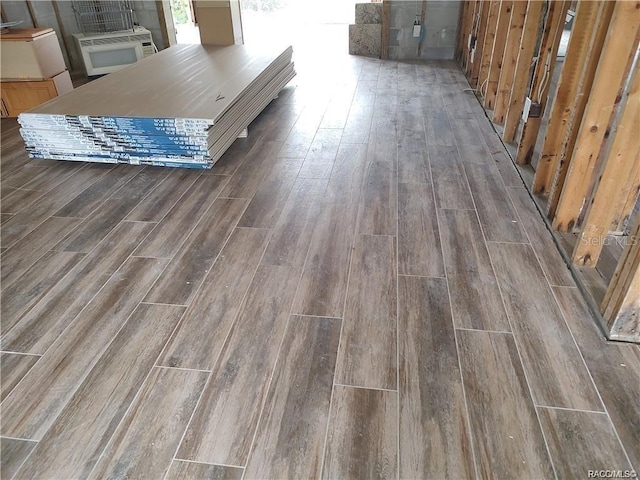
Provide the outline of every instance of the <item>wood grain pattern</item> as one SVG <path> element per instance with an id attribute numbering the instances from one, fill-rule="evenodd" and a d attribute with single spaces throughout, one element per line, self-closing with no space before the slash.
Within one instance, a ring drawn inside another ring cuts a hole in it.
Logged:
<path id="1" fill-rule="evenodd" d="M 400 478 L 412 479 L 423 478 L 473 478 L 474 467 L 456 347 L 455 338 L 449 303 L 446 280 L 400 276 L 398 280 L 399 386 L 400 417 L 399 432 L 399 466 Z"/>
<path id="2" fill-rule="evenodd" d="M 397 270 L 394 239 L 386 236 L 360 236 L 356 242 L 349 281 L 344 318 L 343 330 L 336 374 L 336 381 L 343 384 L 377 388 L 397 389 L 397 358 L 396 354 L 397 334 L 396 324 L 397 286 Z"/>
<path id="3" fill-rule="evenodd" d="M 267 391 L 269 380 L 275 364 L 279 345 L 283 337 L 289 316 L 292 299 L 298 279 L 289 268 L 263 265 L 259 267 L 247 294 L 240 314 L 227 340 L 180 447 L 175 458 L 228 465 L 245 465 L 257 424 L 262 403 Z"/>
<path id="4" fill-rule="evenodd" d="M 267 228 L 274 228 L 298 176 L 303 159 L 282 158 L 277 160 L 267 173 L 249 204 L 238 225 L 244 227 Z"/>
<path id="5" fill-rule="evenodd" d="M 454 209 L 475 209 L 474 205 L 462 164 L 460 160 L 456 146 L 438 146 L 430 145 L 428 148 L 429 159 L 430 163 L 436 204 L 439 208 Z"/>
<path id="6" fill-rule="evenodd" d="M 538 411 L 542 427 L 549 446 L 550 453 L 558 478 L 588 478 L 589 471 L 594 471 L 611 469 L 620 470 L 633 470 L 630 465 L 609 418 L 606 414 L 545 408 L 539 408 Z"/>
<path id="7" fill-rule="evenodd" d="M 365 144 L 368 142 L 373 112 L 373 105 L 359 102 L 357 104 L 354 96 L 354 101 L 351 106 L 343 131 L 341 142 L 343 144 Z M 356 90 L 356 95 L 358 94 Z"/>
<path id="8" fill-rule="evenodd" d="M 577 342 L 612 421 L 631 461 L 637 467 L 640 463 L 640 405 L 637 401 L 640 396 L 640 384 L 637 380 L 640 376 L 640 350 L 634 345 L 606 341 L 593 316 L 587 307 L 579 291 L 575 288 L 552 287 L 567 322 Z"/>
<path id="9" fill-rule="evenodd" d="M 428 150 L 425 138 L 424 132 L 418 132 L 410 131 L 399 134 L 398 145 L 398 182 L 405 183 L 431 183 L 431 176 L 428 155 Z"/>
<path id="10" fill-rule="evenodd" d="M 324 203 L 322 207 L 314 229 L 304 268 L 293 307 L 292 313 L 320 316 L 335 317 L 342 317 L 353 237 L 353 226 L 355 222 L 355 205 L 347 207 L 340 204 Z"/>
<path id="11" fill-rule="evenodd" d="M 397 213 L 398 209 L 397 186 L 397 166 L 395 162 L 385 161 L 370 161 L 366 170 L 361 199 L 358 224 L 358 232 L 362 234 L 383 235 L 397 235 Z"/>
<path id="12" fill-rule="evenodd" d="M 528 239 L 526 234 L 496 167 L 494 166 L 465 163 L 464 165 L 472 194 L 474 198 L 479 218 L 487 240 L 499 242 L 512 242 L 527 243 Z"/>
<path id="13" fill-rule="evenodd" d="M 200 221 L 186 239 L 165 270 L 144 300 L 153 303 L 179 304 L 186 305 L 192 300 L 196 292 L 233 230 L 238 220 L 247 206 L 248 200 L 219 198 L 215 201 L 202 217 Z"/>
<path id="14" fill-rule="evenodd" d="M 64 252 L 48 252 L 37 261 L 14 283 L 7 288 L 3 289 L 0 295 L 0 313 L 2 320 L 2 326 L 3 334 L 7 332 L 17 323 L 23 314 L 46 294 L 55 285 L 83 258 L 84 254 Z"/>
<path id="15" fill-rule="evenodd" d="M 159 167 L 155 169 L 146 168 L 107 199 L 87 218 L 81 223 L 78 229 L 70 234 L 54 247 L 57 250 L 83 252 L 90 252 L 119 222 L 125 218 L 128 214 L 145 196 L 151 192 L 169 172 Z"/>
<path id="16" fill-rule="evenodd" d="M 223 466 L 194 462 L 189 462 L 178 460 L 173 460 L 170 468 L 164 478 L 166 480 L 184 480 L 188 479 L 209 480 L 241 480 L 244 470 L 238 467 Z"/>
<path id="17" fill-rule="evenodd" d="M 306 155 L 299 174 L 300 178 L 329 178 L 336 157 L 342 134 L 342 130 L 335 128 L 319 128 L 314 138 Z"/>
<path id="18" fill-rule="evenodd" d="M 159 259 L 131 258 L 112 277 L 106 285 L 65 332 L 50 348 L 24 379 L 3 401 L 2 432 L 5 436 L 38 440 L 42 438 L 92 368 L 98 361 L 109 344 L 128 318 L 167 262 Z"/>
<path id="19" fill-rule="evenodd" d="M 322 207 L 321 202 L 327 187 L 327 181 L 318 179 L 298 179 L 295 183 L 274 229 L 263 259 L 262 263 L 272 265 L 295 267 L 301 271 L 312 239 L 315 223 Z"/>
<path id="20" fill-rule="evenodd" d="M 388 479 L 397 477 L 397 392 L 392 392 L 339 386 L 335 386 L 322 474 L 323 479 L 348 478 Z"/>
<path id="21" fill-rule="evenodd" d="M 190 169 L 175 169 L 148 195 L 130 212 L 126 219 L 130 221 L 159 222 L 174 206 L 176 202 L 180 200 L 184 193 L 193 188 L 194 183 L 201 175 L 201 171 Z"/>
<path id="22" fill-rule="evenodd" d="M 35 441 L 23 440 L 6 438 L 2 437 L 0 440 L 0 476 L 4 479 L 8 480 L 12 479 L 19 468 L 37 444 Z"/>
<path id="23" fill-rule="evenodd" d="M 339 147 L 337 155 L 326 190 L 324 197 L 325 201 L 353 205 L 358 203 L 361 193 L 361 189 L 367 163 L 367 146 L 358 144 L 346 144 L 343 142 Z"/>
<path id="24" fill-rule="evenodd" d="M 204 370 L 212 370 L 223 346 L 226 338 L 240 309 L 243 298 L 250 284 L 265 247 L 268 236 L 267 230 L 237 228 L 231 236 L 197 294 L 158 362 L 159 365 Z"/>
<path id="25" fill-rule="evenodd" d="M 574 286 L 575 282 L 568 267 L 561 255 L 551 233 L 546 226 L 543 219 L 531 199 L 527 191 L 523 186 L 519 188 L 509 188 L 509 193 L 514 203 L 519 216 L 531 242 L 532 247 L 537 255 L 543 270 L 548 280 L 551 285 L 566 286 Z"/>
<path id="26" fill-rule="evenodd" d="M 454 324 L 460 328 L 500 331 L 507 331 L 511 330 L 489 256 L 475 212 L 468 210 L 440 210 L 441 234 L 444 259 L 451 296 Z"/>
<path id="27" fill-rule="evenodd" d="M 439 277 L 445 276 L 445 271 L 442 254 L 435 203 L 431 184 L 413 184 L 399 183 L 398 188 L 398 266 L 399 274 Z"/>
<path id="28" fill-rule="evenodd" d="M 483 478 L 553 478 L 554 474 L 529 392 L 514 340 L 510 334 L 457 330 L 457 338 L 464 386 L 466 391 L 478 475 Z"/>
<path id="29" fill-rule="evenodd" d="M 192 186 L 176 203 L 135 251 L 132 255 L 146 257 L 171 258 L 176 254 L 182 244 L 212 204 L 215 199 L 224 186 L 228 178 L 224 176 L 214 175 L 200 176 Z"/>
<path id="30" fill-rule="evenodd" d="M 22 379 L 39 359 L 41 356 L 33 355 L 28 355 L 13 353 L 2 352 L 0 355 L 0 370 L 3 374 L 0 378 L 0 402 L 4 399 Z"/>
<path id="31" fill-rule="evenodd" d="M 14 328 L 3 331 L 2 348 L 11 351 L 33 353 L 44 353 L 60 334 L 75 318 L 113 274 L 123 263 L 151 229 L 153 225 L 133 222 L 122 222 L 99 244 L 97 249 L 90 253 L 63 279 L 52 288 L 46 296 L 21 318 Z"/>
<path id="32" fill-rule="evenodd" d="M 492 259 L 516 340 L 519 344 L 520 351 L 536 405 L 562 407 L 596 411 L 602 411 L 602 405 L 583 361 L 568 328 L 556 303 L 533 251 L 529 245 L 513 244 L 495 244 L 489 243 L 489 252 Z"/>
<path id="33" fill-rule="evenodd" d="M 192 413 L 195 408 L 208 376 L 206 372 L 158 368 L 154 368 L 136 400 L 116 430 L 89 478 L 98 479 L 122 477 L 127 478 L 164 478 Z M 158 419 L 166 419 L 156 428 L 149 428 L 149 425 L 156 423 Z"/>
<path id="34" fill-rule="evenodd" d="M 270 141 L 268 142 L 258 142 L 247 155 L 246 160 L 240 165 L 221 192 L 219 197 L 230 198 L 252 198 L 266 174 L 273 165 L 275 161 L 276 155 L 283 143 Z"/>
<path id="35" fill-rule="evenodd" d="M 245 478 L 318 478 L 320 474 L 338 344 L 340 336 L 341 320 L 328 318 L 291 316 L 279 358 L 265 403 L 253 448 L 247 464 Z"/>
<path id="36" fill-rule="evenodd" d="M 50 249 L 51 245 L 57 241 L 80 224 L 80 220 L 72 218 L 63 218 L 51 217 L 35 228 L 17 244 L 3 252 L 0 257 L 2 265 L 0 272 L 0 283 L 3 289 L 5 289 L 15 282 L 40 258 Z"/>
<path id="37" fill-rule="evenodd" d="M 165 306 L 141 304 L 132 314 L 128 321 L 109 346 L 42 439 L 18 474 L 21 478 L 86 478 L 96 463 L 111 436 L 141 387 L 161 350 L 184 312 L 184 307 Z M 83 427 L 91 424 L 90 430 Z"/>

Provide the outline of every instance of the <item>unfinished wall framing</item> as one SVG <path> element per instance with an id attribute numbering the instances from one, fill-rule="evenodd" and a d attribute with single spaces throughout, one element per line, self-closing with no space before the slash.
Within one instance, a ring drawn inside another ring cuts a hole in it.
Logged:
<path id="1" fill-rule="evenodd" d="M 524 181 L 561 245 L 565 244 L 565 255 L 596 309 L 601 313 L 607 336 L 611 339 L 640 343 L 640 233 L 638 208 L 640 187 L 640 144 L 636 138 L 640 129 L 640 78 L 639 74 L 640 1 L 497 0 L 486 2 L 471 0 L 463 4 L 457 52 L 457 58 L 510 153 L 523 174 Z M 607 242 L 613 236 L 624 245 L 609 278 L 601 278 L 603 285 L 599 292 L 590 285 L 598 274 L 596 267 L 605 254 Z M 575 14 L 564 60 L 555 65 L 568 10 Z M 550 83 L 555 68 L 561 68 L 557 87 L 552 91 Z"/>

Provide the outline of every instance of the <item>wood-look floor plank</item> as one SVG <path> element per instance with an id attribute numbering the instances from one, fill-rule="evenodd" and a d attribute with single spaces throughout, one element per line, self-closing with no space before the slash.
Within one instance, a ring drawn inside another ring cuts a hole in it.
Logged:
<path id="1" fill-rule="evenodd" d="M 131 258 L 127 261 L 111 278 L 100 292 L 34 366 L 29 373 L 3 401 L 2 434 L 11 437 L 40 440 L 54 422 L 105 350 L 166 264 L 166 259 Z"/>
<path id="2" fill-rule="evenodd" d="M 1 260 L 2 266 L 0 276 L 0 283 L 3 289 L 7 288 L 18 280 L 39 259 L 58 241 L 79 225 L 82 220 L 73 218 L 64 218 L 50 217 L 45 221 L 34 229 L 19 242 L 2 253 Z"/>
<path id="3" fill-rule="evenodd" d="M 4 399 L 22 379 L 39 359 L 41 356 L 33 355 L 28 355 L 13 353 L 2 352 L 0 355 L 0 370 L 2 374 L 0 378 L 0 402 Z"/>
<path id="4" fill-rule="evenodd" d="M 238 220 L 246 208 L 248 200 L 219 198 L 215 201 L 202 217 L 200 221 L 186 239 L 164 272 L 150 291 L 145 300 L 152 303 L 162 303 L 186 305 L 192 300 L 197 290 L 235 227 Z"/>
<path id="5" fill-rule="evenodd" d="M 459 156 L 457 148 L 453 146 L 447 146 L 429 145 L 428 151 L 436 204 L 439 208 L 454 209 L 475 209 L 473 200 Z"/>
<path id="6" fill-rule="evenodd" d="M 184 307 L 141 304 L 136 309 L 124 326 L 116 336 L 48 430 L 42 437 L 37 446 L 18 473 L 18 478 L 86 478 L 91 471 L 139 390 L 158 356 L 184 312 Z M 156 429 L 148 429 L 153 436 Z M 168 457 L 166 467 L 171 462 Z M 159 441 L 160 436 L 154 440 Z"/>
<path id="7" fill-rule="evenodd" d="M 284 206 L 296 181 L 303 159 L 282 158 L 277 160 L 267 173 L 249 204 L 238 225 L 244 227 L 267 228 L 273 228 L 276 224 Z"/>
<path id="8" fill-rule="evenodd" d="M 243 475 L 244 470 L 239 467 L 224 466 L 194 462 L 189 462 L 178 460 L 173 460 L 170 468 L 163 480 L 185 480 L 189 479 L 208 480 L 241 480 Z"/>
<path id="9" fill-rule="evenodd" d="M 33 353 L 44 353 L 59 335 L 88 303 L 151 230 L 152 224 L 132 222 L 121 222 L 111 233 L 66 276 L 61 280 L 11 329 L 3 329 L 2 348 L 11 351 Z"/>
<path id="10" fill-rule="evenodd" d="M 388 235 L 395 236 L 397 232 L 397 215 L 398 211 L 397 184 L 397 167 L 394 162 L 384 161 L 372 161 L 367 165 L 361 198 L 358 225 L 358 232 L 362 234 L 381 235 Z"/>
<path id="11" fill-rule="evenodd" d="M 77 264 L 81 261 L 85 254 L 66 252 L 54 252 L 50 251 L 33 264 L 16 282 L 1 291 L 0 298 L 0 315 L 2 319 L 2 329 L 4 334 L 17 324 L 23 314 L 43 297 Z"/>
<path id="12" fill-rule="evenodd" d="M 20 189 L 9 187 L 2 187 L 1 202 L 1 208 L 3 213 L 17 213 L 24 210 L 24 209 L 33 204 L 43 197 L 44 192 L 37 190 L 32 190 Z"/>
<path id="13" fill-rule="evenodd" d="M 267 141 L 269 142 L 257 142 L 248 154 L 246 159 L 238 168 L 220 193 L 219 197 L 232 198 L 244 198 L 248 199 L 252 198 L 266 174 L 272 167 L 276 159 L 276 155 L 282 144 L 281 142 Z"/>
<path id="14" fill-rule="evenodd" d="M 326 100 L 319 99 L 315 102 L 306 104 L 304 109 L 291 129 L 278 153 L 279 157 L 290 158 L 304 158 L 309 150 L 321 121 L 326 107 Z"/>
<path id="15" fill-rule="evenodd" d="M 445 276 L 445 271 L 438 227 L 438 221 L 432 187 L 428 184 L 399 183 L 398 188 L 398 268 L 399 274 L 439 277 Z"/>
<path id="16" fill-rule="evenodd" d="M 6 213 L 1 213 L 0 216 L 0 225 L 3 225 L 12 218 L 13 218 L 14 214 Z"/>
<path id="17" fill-rule="evenodd" d="M 29 190 L 36 190 L 44 192 L 48 191 L 68 179 L 85 166 L 75 162 L 53 162 L 50 168 L 45 167 L 41 164 L 37 164 L 30 162 L 13 175 L 4 177 L 5 182 L 2 186 L 6 185 L 11 187 Z"/>
<path id="18" fill-rule="evenodd" d="M 454 324 L 460 328 L 500 331 L 511 331 L 509 321 L 504 308 L 498 285 L 475 211 L 471 210 L 440 210 L 442 247 L 451 296 Z"/>
<path id="19" fill-rule="evenodd" d="M 56 245 L 55 250 L 87 252 L 94 248 L 120 221 L 124 219 L 137 204 L 159 184 L 169 172 L 161 168 L 153 169 L 145 168 L 122 187 L 107 199 L 82 222 L 77 230 L 73 232 Z"/>
<path id="20" fill-rule="evenodd" d="M 329 178 L 330 176 L 340 143 L 342 133 L 342 129 L 332 128 L 319 128 L 306 155 L 299 173 L 300 178 Z"/>
<path id="21" fill-rule="evenodd" d="M 327 181 L 319 179 L 297 179 L 281 213 L 265 253 L 262 263 L 271 265 L 288 266 L 301 270 L 305 261 L 310 244 L 313 236 L 314 226 L 322 209 L 321 203 L 327 188 Z"/>
<path id="22" fill-rule="evenodd" d="M 6 438 L 0 438 L 0 476 L 6 480 L 11 480 L 22 464 L 38 443 L 34 441 Z"/>
<path id="23" fill-rule="evenodd" d="M 337 95 L 334 96 L 329 103 L 325 111 L 321 122 L 319 126 L 320 129 L 343 129 L 349 114 L 350 106 L 354 93 L 354 89 L 345 88 L 338 91 Z"/>
<path id="24" fill-rule="evenodd" d="M 554 475 L 542 433 L 528 389 L 524 373 L 512 334 L 457 330 L 457 337 L 463 380 L 469 413 L 478 475 L 482 478 L 553 478 Z"/>
<path id="25" fill-rule="evenodd" d="M 340 204 L 326 203 L 322 205 L 312 237 L 293 308 L 293 313 L 317 316 L 342 317 L 352 244 L 356 212 L 356 205 L 347 206 Z"/>
<path id="26" fill-rule="evenodd" d="M 145 167 L 121 164 L 111 170 L 108 175 L 104 176 L 73 198 L 69 200 L 66 204 L 61 205 L 55 213 L 55 216 L 85 218 L 110 197 L 137 175 L 143 171 Z"/>
<path id="27" fill-rule="evenodd" d="M 359 144 L 346 144 L 343 142 L 340 146 L 337 155 L 326 190 L 324 197 L 326 201 L 345 204 L 357 204 L 360 197 L 362 184 L 367 164 L 367 146 Z"/>
<path id="28" fill-rule="evenodd" d="M 470 116 L 467 118 L 455 118 L 455 115 L 451 115 L 451 110 L 448 110 L 450 118 L 449 120 L 456 143 L 458 146 L 463 144 L 468 145 L 475 145 L 481 142 L 482 134 L 474 116 Z M 463 162 L 466 160 L 462 157 Z"/>
<path id="29" fill-rule="evenodd" d="M 556 472 L 558 478 L 589 478 L 589 471 L 612 470 L 632 470 L 609 418 L 606 414 L 545 408 L 539 408 L 538 412 L 543 431 L 545 435 Z"/>
<path id="30" fill-rule="evenodd" d="M 176 203 L 135 251 L 133 255 L 139 256 L 172 258 L 176 253 L 182 244 L 212 204 L 227 181 L 229 177 L 216 175 L 203 175 L 198 178 L 192 186 Z"/>
<path id="31" fill-rule="evenodd" d="M 522 225 L 498 171 L 495 166 L 464 163 L 464 166 L 483 230 L 488 241 L 525 243 L 529 241 Z"/>
<path id="32" fill-rule="evenodd" d="M 126 218 L 126 220 L 133 221 L 158 222 L 172 209 L 174 205 L 182 196 L 186 192 L 193 187 L 194 182 L 201 176 L 201 171 L 190 169 L 175 169 L 146 197 L 134 208 Z"/>
<path id="33" fill-rule="evenodd" d="M 245 465 L 271 375 L 275 364 L 279 346 L 284 334 L 296 285 L 298 280 L 290 268 L 261 265 L 255 275 L 238 318 L 231 331 L 180 447 L 175 458 L 228 465 Z"/>
<path id="34" fill-rule="evenodd" d="M 249 457 L 244 478 L 318 478 L 320 474 L 325 436 L 328 419 L 335 365 L 341 326 L 341 320 L 327 318 L 292 316 L 290 320 L 264 407 L 253 448 Z"/>
<path id="35" fill-rule="evenodd" d="M 593 316 L 577 288 L 553 287 L 554 292 L 568 324 L 577 342 L 612 421 L 629 457 L 637 470 L 640 463 L 640 404 L 637 400 L 640 396 L 640 350 L 634 345 L 606 341 Z"/>
<path id="36" fill-rule="evenodd" d="M 373 105 L 362 103 L 356 103 L 356 100 L 354 99 L 345 124 L 341 141 L 342 144 L 365 144 L 368 142 L 373 112 Z"/>
<path id="37" fill-rule="evenodd" d="M 206 372 L 160 368 L 154 368 L 144 384 L 137 399 L 119 425 L 95 467 L 88 478 L 98 480 L 106 478 L 164 478 L 172 462 L 173 457 L 192 413 L 195 408 L 208 376 Z M 148 428 L 159 419 L 165 420 L 156 428 Z M 186 478 L 204 478 L 199 476 Z"/>
<path id="38" fill-rule="evenodd" d="M 336 373 L 336 381 L 342 384 L 376 388 L 397 389 L 397 307 L 397 271 L 394 238 L 385 236 L 360 236 L 356 242 L 350 275 L 344 316 L 343 331 Z"/>
<path id="39" fill-rule="evenodd" d="M 537 209 L 533 201 L 524 187 L 517 188 L 509 188 L 509 193 L 515 205 L 518 214 L 527 233 L 533 248 L 536 253 L 542 268 L 550 284 L 560 286 L 574 286 L 575 282 L 568 267 L 563 259 L 553 238 L 553 234 L 548 230 L 543 219 Z"/>
<path id="40" fill-rule="evenodd" d="M 475 473 L 457 352 L 448 296 L 446 280 L 401 276 L 398 280 L 399 381 L 400 422 L 399 427 L 399 466 L 400 478 L 408 479 L 429 478 L 472 478 Z"/>
<path id="41" fill-rule="evenodd" d="M 251 129 L 251 133 L 246 138 L 237 138 L 222 156 L 214 165 L 211 170 L 205 170 L 202 174 L 229 175 L 233 175 L 246 159 L 249 153 L 262 138 L 260 134 Z"/>
<path id="42" fill-rule="evenodd" d="M 227 336 L 240 309 L 243 298 L 250 284 L 266 245 L 268 230 L 237 228 L 234 232 L 212 268 L 158 362 L 159 365 L 204 370 L 212 370 Z"/>
<path id="43" fill-rule="evenodd" d="M 431 176 L 428 155 L 428 149 L 423 132 L 408 131 L 399 134 L 398 143 L 398 182 L 403 183 L 431 183 Z"/>
<path id="44" fill-rule="evenodd" d="M 500 174 L 505 185 L 509 187 L 522 187 L 524 184 L 523 180 L 520 176 L 516 167 L 511 159 L 503 149 L 501 151 L 493 152 L 491 154 L 494 162 Z"/>
<path id="45" fill-rule="evenodd" d="M 346 478 L 390 479 L 397 477 L 397 439 L 398 435 L 397 414 L 397 392 L 335 386 L 322 473 L 323 479 Z"/>
<path id="46" fill-rule="evenodd" d="M 430 108 L 425 111 L 424 118 L 427 145 L 440 146 L 456 146 L 455 136 L 445 108 Z"/>
<path id="47" fill-rule="evenodd" d="M 603 408 L 586 367 L 536 258 L 531 246 L 519 244 L 498 244 L 490 243 L 488 248 L 503 295 L 505 305 L 520 351 L 536 405 L 602 411 Z"/>

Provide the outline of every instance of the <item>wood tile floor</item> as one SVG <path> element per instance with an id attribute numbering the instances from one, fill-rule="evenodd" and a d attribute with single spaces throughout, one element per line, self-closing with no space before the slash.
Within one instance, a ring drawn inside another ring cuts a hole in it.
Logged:
<path id="1" fill-rule="evenodd" d="M 1 462 L 3 479 L 140 478 L 162 479 L 403 478 L 586 478 L 589 470 L 640 470 L 640 348 L 604 342 L 531 199 L 459 69 L 453 62 L 414 64 L 341 56 L 320 66 L 302 65 L 298 76 L 249 128 L 249 138 L 238 140 L 210 172 L 27 160 L 14 120 L 2 120 Z"/>

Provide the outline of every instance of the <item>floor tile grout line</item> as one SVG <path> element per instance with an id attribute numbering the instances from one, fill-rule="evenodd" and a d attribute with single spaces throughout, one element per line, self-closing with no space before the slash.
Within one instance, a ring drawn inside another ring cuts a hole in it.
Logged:
<path id="1" fill-rule="evenodd" d="M 451 316 L 451 326 L 453 331 L 454 341 L 456 348 L 456 357 L 459 371 L 461 390 L 464 404 L 466 425 L 468 434 L 466 435 L 466 439 L 470 447 L 473 466 L 476 479 L 480 479 L 477 455 L 476 454 L 475 435 L 472 428 L 471 417 L 466 391 L 461 360 L 460 348 L 457 333 L 455 326 L 455 320 L 453 316 L 453 306 L 450 285 L 450 277 L 446 276 L 444 279 L 446 283 L 449 308 Z M 435 204 L 436 222 L 438 226 L 438 234 L 440 239 L 441 245 L 443 245 L 442 230 L 440 220 L 439 210 Z M 443 251 L 443 264 L 446 275 L 447 269 L 447 262 Z M 430 157 L 429 162 L 430 173 L 432 174 Z M 435 187 L 433 193 L 435 200 Z"/>
<path id="2" fill-rule="evenodd" d="M 494 330 L 486 329 L 471 328 L 465 327 L 458 327 L 454 325 L 454 328 L 459 331 L 480 332 L 484 333 L 505 334 L 509 335 L 513 337 L 514 336 L 513 332 L 509 331 Z"/>
<path id="3" fill-rule="evenodd" d="M 6 435 L 0 435 L 0 438 L 5 439 L 20 441 L 23 441 L 35 443 L 39 443 L 39 441 L 37 440 L 24 438 L 8 436 Z"/>
<path id="4" fill-rule="evenodd" d="M 183 307 L 187 308 L 190 306 L 187 304 L 174 304 L 157 302 L 139 301 L 140 304 L 164 306 L 177 307 Z M 134 256 L 131 258 L 146 258 L 155 259 L 155 257 L 140 257 Z M 159 259 L 163 259 L 167 260 L 164 258 L 157 258 Z"/>
<path id="5" fill-rule="evenodd" d="M 291 316 L 296 316 L 308 318 L 323 319 L 328 319 L 343 320 L 343 318 L 341 317 L 330 316 L 318 315 L 302 314 L 296 313 L 292 313 Z"/>
<path id="6" fill-rule="evenodd" d="M 0 354 L 8 354 L 15 355 L 32 356 L 37 357 L 39 358 L 43 356 L 42 354 L 38 354 L 22 352 L 4 350 L 0 350 Z"/>
<path id="7" fill-rule="evenodd" d="M 398 389 L 390 389 L 378 387 L 372 387 L 360 385 L 353 385 L 341 383 L 338 383 L 334 382 L 334 386 L 337 386 L 345 388 L 352 388 L 362 390 L 371 390 L 376 391 L 387 392 L 398 393 Z"/>
<path id="8" fill-rule="evenodd" d="M 181 367 L 161 365 L 154 364 L 151 368 L 174 370 L 194 372 L 201 372 L 210 374 L 213 370 L 200 369 Z M 168 340 L 163 349 L 158 357 L 159 359 L 162 355 L 166 347 L 169 343 Z M 184 318 L 184 314 L 183 317 L 176 327 L 172 333 L 174 335 L 175 331 Z"/>
<path id="9" fill-rule="evenodd" d="M 582 409 L 577 409 L 564 407 L 560 407 L 548 405 L 535 404 L 535 407 L 539 409 L 544 409 L 576 412 L 592 414 L 603 415 L 609 418 L 608 412 L 604 411 L 598 411 Z"/>
<path id="10" fill-rule="evenodd" d="M 558 479 L 558 476 L 549 445 L 544 432 L 537 409 L 535 407 L 535 402 L 532 387 L 522 357 L 519 344 L 517 337 L 514 332 L 513 337 L 520 364 L 528 389 L 529 397 L 538 423 L 538 427 L 545 445 L 549 463 L 556 479 Z M 514 331 L 511 318 L 507 310 L 503 292 L 502 291 L 501 283 L 496 274 L 496 270 L 489 252 L 488 245 L 484 231 L 484 228 L 480 221 L 477 209 L 476 200 L 472 194 L 472 202 L 474 206 L 476 216 L 483 240 L 488 253 L 489 262 L 494 275 L 505 314 L 512 332 Z M 467 172 L 463 167 L 463 174 L 467 179 Z"/>
<path id="11" fill-rule="evenodd" d="M 199 464 L 212 466 L 216 466 L 232 468 L 243 469 L 243 471 L 245 467 L 237 465 L 224 464 L 218 463 L 213 463 L 200 461 L 196 461 L 184 459 L 177 459 L 173 458 L 172 461 L 190 463 L 195 464 Z"/>
<path id="12" fill-rule="evenodd" d="M 401 417 L 400 372 L 400 331 L 399 314 L 400 310 L 399 301 L 399 272 L 400 268 L 399 259 L 400 203 L 399 184 L 399 165 L 400 161 L 399 154 L 399 144 L 400 138 L 397 127 L 398 117 L 396 116 L 395 168 L 395 215 L 396 219 L 395 240 L 392 240 L 395 259 L 392 259 L 395 267 L 394 277 L 395 281 L 395 301 L 396 305 L 395 314 L 395 322 L 396 372 L 396 427 L 395 431 L 396 437 L 396 478 L 400 480 L 401 444 L 401 437 L 400 433 Z M 424 120 L 422 123 L 422 134 L 426 142 L 426 135 L 424 131 Z M 397 103 L 398 85 L 396 85 L 396 109 Z"/>

